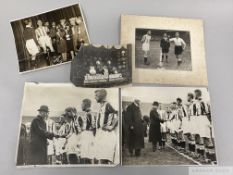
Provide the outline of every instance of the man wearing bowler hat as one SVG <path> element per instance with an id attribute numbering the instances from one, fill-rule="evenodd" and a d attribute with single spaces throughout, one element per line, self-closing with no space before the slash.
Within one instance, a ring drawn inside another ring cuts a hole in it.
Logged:
<path id="1" fill-rule="evenodd" d="M 44 105 L 42 105 L 38 110 L 39 113 L 36 118 L 34 118 L 31 124 L 30 132 L 31 134 L 30 144 L 31 152 L 31 163 L 29 164 L 36 165 L 40 165 L 47 164 L 47 139 L 51 139 L 54 137 L 59 137 L 59 136 L 52 133 L 46 131 L 46 124 L 45 120 L 48 116 L 49 110 L 48 106 Z"/>

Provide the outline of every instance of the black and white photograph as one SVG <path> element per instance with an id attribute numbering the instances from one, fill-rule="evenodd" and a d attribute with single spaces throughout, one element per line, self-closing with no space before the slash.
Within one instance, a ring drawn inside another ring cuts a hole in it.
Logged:
<path id="1" fill-rule="evenodd" d="M 177 18 L 169 17 L 145 16 L 126 15 L 121 15 L 121 44 L 132 43 L 132 83 L 143 84 L 160 84 L 186 86 L 201 86 L 208 87 L 208 82 L 206 64 L 205 53 L 204 38 L 203 21 L 199 19 Z"/>
<path id="2" fill-rule="evenodd" d="M 104 87 L 125 86 L 131 84 L 132 80 L 132 76 L 131 53 L 132 47 L 130 44 L 126 45 L 88 45 L 84 44 L 80 49 L 78 56 L 72 60 L 71 67 L 71 73 L 70 78 L 72 83 L 77 86 L 84 87 L 95 87 L 97 88 Z"/>
<path id="3" fill-rule="evenodd" d="M 69 62 L 76 56 L 79 51 L 80 46 L 85 43 L 89 43 L 89 37 L 84 18 L 79 4 L 74 5 L 58 9 L 32 16 L 17 20 L 11 22 L 11 25 L 15 39 L 16 49 L 18 57 L 19 71 L 20 73 L 39 69 L 46 68 L 56 65 Z"/>
<path id="4" fill-rule="evenodd" d="M 169 30 L 143 29 L 137 28 L 135 32 L 135 62 L 136 68 L 151 69 L 181 70 L 188 71 L 192 70 L 191 52 L 190 41 L 190 32 L 186 31 Z"/>
<path id="5" fill-rule="evenodd" d="M 213 117 L 211 114 L 210 100 L 209 93 L 207 88 L 184 87 L 128 87 L 121 90 L 122 102 L 122 164 L 127 166 L 132 165 L 213 165 L 217 164 L 214 133 L 213 128 Z"/>
<path id="6" fill-rule="evenodd" d="M 69 167 L 74 166 L 106 166 L 110 167 L 115 166 L 120 163 L 119 142 L 119 117 L 118 113 L 119 109 L 119 88 L 104 89 L 85 88 L 78 88 L 71 84 L 33 83 L 25 83 L 21 114 L 21 119 L 17 153 L 16 165 L 19 167 L 32 167 L 41 166 L 52 167 L 56 166 L 60 167 L 65 166 Z"/>

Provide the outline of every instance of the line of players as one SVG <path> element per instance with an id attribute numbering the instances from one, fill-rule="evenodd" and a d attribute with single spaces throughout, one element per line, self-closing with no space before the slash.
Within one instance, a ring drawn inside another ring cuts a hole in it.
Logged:
<path id="1" fill-rule="evenodd" d="M 206 101 L 202 99 L 202 90 L 197 89 L 192 93 L 188 93 L 187 98 L 188 104 L 183 106 L 181 98 L 177 98 L 176 101 L 171 104 L 170 109 L 166 110 L 161 110 L 159 111 L 162 122 L 161 124 L 162 144 L 160 145 L 164 146 L 167 140 L 167 136 L 170 135 L 171 141 L 172 146 L 184 153 L 187 154 L 202 163 L 209 163 L 216 164 L 216 158 L 214 142 L 214 137 L 212 129 L 211 119 L 210 106 Z"/>
<path id="2" fill-rule="evenodd" d="M 46 124 L 46 133 L 51 133 L 54 137 L 47 139 L 47 161 L 43 162 L 39 162 L 36 154 L 39 150 L 32 149 L 32 133 L 32 123 L 27 127 L 30 146 L 28 148 L 35 151 L 33 152 L 27 151 L 26 147 L 22 148 L 22 146 L 19 149 L 22 153 L 19 164 L 38 164 L 60 164 L 64 165 L 69 164 L 110 164 L 117 163 L 119 158 L 118 141 L 118 132 L 117 128 L 118 124 L 118 113 L 106 99 L 107 93 L 105 89 L 100 89 L 95 91 L 95 98 L 99 106 L 99 108 L 96 113 L 91 110 L 92 106 L 92 101 L 89 99 L 83 99 L 81 105 L 82 111 L 78 113 L 75 107 L 69 107 L 65 109 L 65 113 L 61 117 L 59 122 L 56 122 L 47 116 L 45 120 Z M 20 144 L 21 145 L 25 145 L 24 139 L 21 139 Z M 27 133 L 21 131 L 21 136 Z M 40 147 L 36 147 L 36 149 L 41 149 Z"/>
<path id="3" fill-rule="evenodd" d="M 80 45 L 84 43 L 84 38 L 81 37 L 84 32 L 84 25 L 80 17 L 71 17 L 68 22 L 66 19 L 61 19 L 59 25 L 54 22 L 50 23 L 53 24 L 50 26 L 49 22 L 42 22 L 42 20 L 37 20 L 37 26 L 36 30 L 32 25 L 32 21 L 30 18 L 24 20 L 25 28 L 23 32 L 23 35 L 28 53 L 30 54 L 31 58 L 30 60 L 33 68 L 38 65 L 37 64 L 38 59 L 36 59 L 39 53 L 43 53 L 48 54 L 54 58 L 53 63 L 64 62 L 68 61 L 68 53 L 72 59 L 76 55 L 74 54 L 78 52 Z M 52 63 L 48 62 L 49 66 Z"/>
<path id="4" fill-rule="evenodd" d="M 179 66 L 182 62 L 182 54 L 186 47 L 186 45 L 185 41 L 181 38 L 180 37 L 179 32 L 176 32 L 174 38 L 170 38 L 170 36 L 165 33 L 164 32 L 163 37 L 160 42 L 161 52 L 161 54 L 159 66 L 161 67 L 163 66 L 163 62 L 166 61 L 167 64 L 168 62 L 168 55 L 170 46 L 170 42 L 174 42 L 175 47 L 174 49 L 174 53 L 177 59 L 177 65 Z M 144 53 L 144 64 L 146 65 L 150 65 L 150 63 L 148 60 L 148 58 L 150 50 L 150 42 L 152 38 L 150 29 L 142 38 L 141 40 L 142 44 L 142 49 Z"/>
<path id="5" fill-rule="evenodd" d="M 97 113 L 97 117 L 91 110 L 91 100 L 85 98 L 82 102 L 82 109 L 84 113 L 83 116 L 77 117 L 77 113 L 76 109 L 70 107 L 65 110 L 65 113 L 61 123 L 60 129 L 58 131 L 58 135 L 65 136 L 64 140 L 63 138 L 53 139 L 48 146 L 48 156 L 50 161 L 53 154 L 57 155 L 57 163 L 64 164 L 111 164 L 115 162 L 118 154 L 117 152 L 117 134 L 116 127 L 118 123 L 117 111 L 112 107 L 110 103 L 105 100 L 107 95 L 106 90 L 102 89 L 95 92 L 97 101 L 100 105 L 100 109 Z M 46 126 L 50 126 L 49 124 Z"/>

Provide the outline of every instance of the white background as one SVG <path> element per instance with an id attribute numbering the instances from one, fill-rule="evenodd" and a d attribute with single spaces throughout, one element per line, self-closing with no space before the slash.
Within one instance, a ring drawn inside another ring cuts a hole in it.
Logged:
<path id="1" fill-rule="evenodd" d="M 17 169 L 14 162 L 15 158 L 19 124 L 21 103 L 23 92 L 23 86 L 25 81 L 51 82 L 69 82 L 69 78 L 70 64 L 63 65 L 53 68 L 22 75 L 18 74 L 18 68 L 17 55 L 13 35 L 10 24 L 11 20 L 29 16 L 79 2 L 82 6 L 87 23 L 87 25 L 92 43 L 109 44 L 118 44 L 120 36 L 120 14 L 128 14 L 158 16 L 201 18 L 205 20 L 205 42 L 210 94 L 211 98 L 215 129 L 215 133 L 218 155 L 218 160 L 220 165 L 233 165 L 233 95 L 233 0 L 82 0 L 78 1 L 74 0 L 2 0 L 0 8 L 0 51 L 1 55 L 0 62 L 0 140 L 0 174 L 5 175 L 19 174 L 24 175 L 37 175 L 46 174 L 51 175 L 96 174 L 107 175 L 130 174 L 135 175 L 137 174 L 184 175 L 188 173 L 188 167 L 148 167 L 134 168 L 130 167 L 104 168 L 55 168 Z"/>

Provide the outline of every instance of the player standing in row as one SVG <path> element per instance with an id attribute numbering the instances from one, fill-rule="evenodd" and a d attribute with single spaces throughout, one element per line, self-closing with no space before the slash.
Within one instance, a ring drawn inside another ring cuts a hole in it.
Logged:
<path id="1" fill-rule="evenodd" d="M 94 137 L 96 129 L 95 123 L 96 121 L 96 119 L 94 115 L 91 111 L 91 103 L 92 103 L 90 99 L 84 99 L 82 102 L 82 110 L 84 113 L 84 114 L 81 118 L 80 116 L 81 122 L 81 127 L 82 131 L 81 136 L 81 146 L 80 150 L 81 154 L 81 164 L 92 164 L 94 159 Z"/>
<path id="2" fill-rule="evenodd" d="M 44 26 L 43 25 L 42 21 L 40 20 L 38 20 L 37 23 L 38 27 L 35 32 L 36 32 L 36 36 L 40 45 L 43 49 L 44 53 L 47 53 L 47 48 L 49 48 L 51 52 L 54 52 L 54 49 L 52 45 L 52 41 L 49 35 L 48 36 L 49 31 L 48 27 Z"/>
<path id="3" fill-rule="evenodd" d="M 208 103 L 202 99 L 202 92 L 198 89 L 194 91 L 195 95 L 196 115 L 198 122 L 195 124 L 199 127 L 198 131 L 199 141 L 197 146 L 197 152 L 206 160 L 204 161 L 209 161 L 211 160 L 212 162 L 216 161 L 216 157 L 214 151 L 213 137 L 211 125 L 211 118 L 210 107 Z"/>
<path id="4" fill-rule="evenodd" d="M 160 42 L 160 46 L 162 51 L 162 56 L 160 58 L 160 63 L 159 63 L 162 68 L 164 60 L 166 57 L 166 63 L 168 63 L 168 56 L 170 45 L 170 43 L 168 35 L 165 33 L 164 33 L 163 37 Z"/>
<path id="5" fill-rule="evenodd" d="M 186 44 L 182 38 L 180 38 L 179 33 L 180 32 L 176 32 L 175 35 L 175 37 L 168 40 L 171 42 L 174 42 L 175 46 L 175 53 L 177 60 L 177 65 L 179 66 L 182 62 L 182 54 L 185 49 L 186 45 Z"/>
<path id="6" fill-rule="evenodd" d="M 114 163 L 116 154 L 115 156 L 117 145 L 117 141 L 116 127 L 118 124 L 118 113 L 106 99 L 107 97 L 107 91 L 104 89 L 100 89 L 95 91 L 95 98 L 97 102 L 99 105 L 99 110 L 97 114 L 96 125 L 96 131 L 95 140 L 94 144 L 95 144 L 94 156 L 98 163 L 103 164 L 109 164 Z"/>
<path id="7" fill-rule="evenodd" d="M 184 152 L 185 150 L 186 152 L 186 145 L 185 138 L 184 134 L 183 129 L 184 122 L 187 117 L 187 113 L 185 108 L 182 102 L 182 99 L 181 98 L 177 98 L 176 100 L 177 104 L 177 108 L 179 116 L 180 116 L 181 122 L 181 126 L 179 127 L 178 134 L 178 146 L 180 150 Z"/>
<path id="8" fill-rule="evenodd" d="M 36 65 L 36 59 L 37 55 L 40 51 L 40 47 L 37 39 L 35 29 L 33 28 L 31 19 L 26 19 L 25 21 L 24 19 L 25 29 L 23 32 L 23 37 L 26 42 L 26 47 L 28 52 L 31 56 L 31 59 L 28 60 L 29 66 L 30 68 L 32 65 L 33 69 L 34 69 Z"/>
<path id="9" fill-rule="evenodd" d="M 144 63 L 145 65 L 149 65 L 150 63 L 148 60 L 149 53 L 150 49 L 151 32 L 150 30 L 146 33 L 148 34 L 143 35 L 142 40 L 141 38 L 142 45 L 142 49 L 144 53 Z"/>
<path id="10" fill-rule="evenodd" d="M 183 119 L 183 123 L 182 127 L 183 133 L 186 139 L 187 147 L 187 152 L 193 157 L 195 157 L 195 152 L 196 148 L 195 143 L 195 136 L 194 134 L 198 128 L 197 127 L 195 124 L 196 117 L 194 116 L 196 109 L 196 107 L 194 101 L 194 94 L 192 93 L 188 93 L 187 96 L 187 103 L 188 101 L 187 108 L 187 117 Z"/>
<path id="11" fill-rule="evenodd" d="M 168 133 L 167 128 L 168 115 L 167 111 L 162 109 L 162 105 L 161 102 L 159 108 L 158 112 L 160 116 L 160 120 L 164 122 L 160 122 L 161 130 L 161 147 L 162 149 L 166 147 L 165 146 L 167 141 L 167 131 Z"/>

